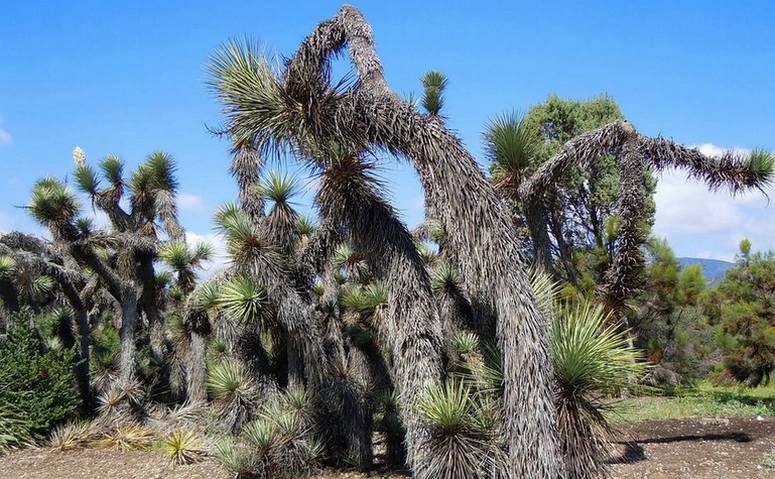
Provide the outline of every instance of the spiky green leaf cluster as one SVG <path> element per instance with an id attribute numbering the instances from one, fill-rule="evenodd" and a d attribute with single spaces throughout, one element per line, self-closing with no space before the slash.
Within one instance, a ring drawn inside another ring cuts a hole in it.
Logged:
<path id="1" fill-rule="evenodd" d="M 241 42 L 232 41 L 225 44 L 211 57 L 208 67 L 211 85 L 219 102 L 224 105 L 224 112 L 228 118 L 227 128 L 237 144 L 257 144 L 262 149 L 282 149 L 292 142 L 298 130 L 291 125 L 298 125 L 294 106 L 284 92 L 276 69 L 263 51 L 251 41 Z"/>
<path id="2" fill-rule="evenodd" d="M 422 104 L 426 111 L 432 115 L 439 115 L 445 103 L 443 94 L 447 84 L 447 78 L 443 73 L 436 71 L 429 71 L 423 76 L 422 80 L 424 92 Z"/>
<path id="3" fill-rule="evenodd" d="M 241 322 L 251 322 L 261 319 L 265 313 L 268 306 L 268 302 L 265 289 L 249 276 L 241 275 L 233 278 L 226 282 L 220 287 L 218 303 L 228 317 L 234 321 Z"/>
<path id="4" fill-rule="evenodd" d="M 277 249 L 264 233 L 256 229 L 246 214 L 235 203 L 227 203 L 219 208 L 215 216 L 215 223 L 217 228 L 226 238 L 227 251 L 233 263 L 240 265 L 246 265 L 259 258 L 266 259 L 268 263 L 280 261 Z"/>
<path id="5" fill-rule="evenodd" d="M 540 142 L 537 134 L 522 117 L 514 113 L 509 113 L 497 117 L 488 124 L 484 136 L 484 144 L 485 154 L 492 163 L 494 176 L 499 186 L 507 188 L 513 193 L 519 186 L 520 180 L 527 174 L 527 170 L 532 166 L 540 150 Z"/>
<path id="6" fill-rule="evenodd" d="M 179 430 L 175 429 L 162 441 L 162 449 L 170 459 L 173 464 L 180 465 L 196 463 L 202 460 L 207 453 L 204 442 L 200 435 L 193 431 L 189 430 Z"/>
<path id="7" fill-rule="evenodd" d="M 554 374 L 560 388 L 568 394 L 581 394 L 611 391 L 626 387 L 632 380 L 641 377 L 645 370 L 640 353 L 628 343 L 626 331 L 621 331 L 617 324 L 613 322 L 600 305 L 594 305 L 588 302 L 583 302 L 576 306 L 561 306 L 555 314 L 557 318 L 553 321 L 550 347 L 554 366 Z"/>
<path id="8" fill-rule="evenodd" d="M 431 286 L 434 291 L 441 292 L 458 288 L 460 283 L 460 277 L 456 268 L 447 262 L 440 262 L 431 272 Z"/>
<path id="9" fill-rule="evenodd" d="M 95 170 L 88 165 L 77 166 L 75 170 L 74 177 L 79 188 L 84 192 L 91 195 L 95 195 L 99 186 L 99 180 Z"/>
<path id="10" fill-rule="evenodd" d="M 476 351 L 479 346 L 479 339 L 476 334 L 468 331 L 456 331 L 453 337 L 453 344 L 458 354 L 468 354 Z"/>
<path id="11" fill-rule="evenodd" d="M 438 258 L 438 252 L 432 248 L 424 242 L 417 242 L 416 245 L 417 250 L 424 264 L 431 266 L 437 262 Z"/>
<path id="12" fill-rule="evenodd" d="M 37 221 L 45 225 L 51 225 L 62 226 L 71 223 L 75 218 L 80 210 L 80 204 L 72 193 L 65 184 L 54 178 L 45 178 L 38 181 L 34 187 L 30 204 L 28 208 Z"/>
<path id="13" fill-rule="evenodd" d="M 471 424 L 470 420 L 473 407 L 472 394 L 471 388 L 462 381 L 450 380 L 441 388 L 430 388 L 417 405 L 418 410 L 423 418 L 434 431 L 450 435 L 462 432 L 470 428 Z"/>
<path id="14" fill-rule="evenodd" d="M 371 312 L 377 308 L 387 303 L 387 293 L 382 283 L 378 282 L 374 282 L 366 285 L 348 285 L 340 290 L 339 300 L 341 305 L 349 311 L 362 313 Z"/>
<path id="15" fill-rule="evenodd" d="M 0 277 L 10 277 L 16 270 L 16 263 L 12 257 L 5 255 L 0 255 Z"/>
<path id="16" fill-rule="evenodd" d="M 528 273 L 528 279 L 533 291 L 533 294 L 538 308 L 543 317 L 548 319 L 553 316 L 555 307 L 555 299 L 559 293 L 560 287 L 560 283 L 555 280 L 549 274 L 542 270 L 537 268 L 531 268 Z"/>
<path id="17" fill-rule="evenodd" d="M 303 236 L 312 234 L 315 231 L 316 227 L 314 223 L 307 215 L 301 215 L 297 218 L 295 226 L 295 230 L 297 234 Z"/>
<path id="18" fill-rule="evenodd" d="M 115 187 L 121 186 L 123 183 L 123 170 L 124 166 L 122 160 L 118 157 L 114 155 L 108 155 L 100 164 L 100 169 L 107 180 Z"/>
<path id="19" fill-rule="evenodd" d="M 748 157 L 748 168 L 754 183 L 760 188 L 765 188 L 770 185 L 773 181 L 775 173 L 775 155 L 771 152 L 761 149 L 754 149 Z"/>
<path id="20" fill-rule="evenodd" d="M 261 184 L 261 192 L 273 202 L 287 205 L 292 197 L 296 196 L 299 192 L 299 187 L 297 179 L 291 175 L 281 173 L 277 171 L 271 171 L 263 180 Z"/>
<path id="21" fill-rule="evenodd" d="M 217 363 L 226 360 L 231 354 L 230 348 L 227 342 L 223 338 L 215 337 L 208 342 L 207 349 L 207 357 L 208 363 Z"/>
<path id="22" fill-rule="evenodd" d="M 227 360 L 215 364 L 208 370 L 207 381 L 207 388 L 212 397 L 217 400 L 228 400 L 234 396 L 242 394 L 250 388 L 251 384 L 246 372 L 241 364 L 233 360 Z"/>
<path id="23" fill-rule="evenodd" d="M 212 246 L 204 242 L 199 242 L 191 249 L 185 242 L 179 241 L 172 241 L 165 244 L 163 248 L 159 251 L 159 258 L 174 270 L 179 271 L 187 269 L 200 264 L 211 259 L 214 251 Z"/>

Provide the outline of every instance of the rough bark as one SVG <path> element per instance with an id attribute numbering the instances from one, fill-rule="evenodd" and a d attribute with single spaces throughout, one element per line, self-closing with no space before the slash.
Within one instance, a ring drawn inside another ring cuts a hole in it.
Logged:
<path id="1" fill-rule="evenodd" d="M 148 323 L 151 358 L 158 364 L 162 363 L 164 356 L 164 323 L 157 304 L 156 278 L 155 269 L 153 263 L 153 258 L 146 255 L 140 255 L 138 268 L 139 278 L 143 286 L 140 298 L 140 304 Z"/>
<path id="2" fill-rule="evenodd" d="M 382 281 L 389 295 L 384 317 L 387 342 L 385 346 L 391 354 L 396 385 L 401 393 L 401 411 L 407 430 L 408 463 L 412 466 L 429 435 L 417 416 L 414 405 L 430 387 L 439 386 L 444 373 L 444 343 L 441 323 L 431 290 L 427 273 L 410 234 L 396 216 L 392 208 L 382 200 L 372 186 L 360 158 L 352 157 L 333 161 L 322 177 L 318 201 L 322 215 L 347 225 L 354 247 L 373 269 L 374 276 Z"/>
<path id="3" fill-rule="evenodd" d="M 259 153 L 254 149 L 248 146 L 235 148 L 235 153 L 230 170 L 238 185 L 238 199 L 241 210 L 246 214 L 254 226 L 258 226 L 261 220 L 264 216 L 264 196 L 260 192 L 260 175 L 262 163 Z"/>
<path id="4" fill-rule="evenodd" d="M 648 229 L 644 224 L 646 209 L 646 195 L 643 181 L 644 165 L 638 149 L 637 137 L 633 135 L 630 140 L 622 147 L 620 155 L 621 175 L 621 192 L 616 206 L 622 222 L 617 237 L 618 251 L 611 266 L 607 271 L 605 284 L 603 292 L 609 309 L 621 314 L 627 300 L 641 287 L 641 275 L 645 262 L 645 257 L 641 249 L 646 240 Z"/>
<path id="5" fill-rule="evenodd" d="M 198 305 L 194 292 L 187 299 L 184 321 L 188 334 L 189 347 L 187 352 L 186 371 L 186 394 L 188 402 L 203 402 L 207 400 L 206 378 L 207 374 L 206 358 L 207 338 L 211 333 L 211 326 L 207 312 Z"/>
<path id="6" fill-rule="evenodd" d="M 135 377 L 137 365 L 137 351 L 135 341 L 135 334 L 138 318 L 137 299 L 134 287 L 130 285 L 126 285 L 123 289 L 120 302 L 122 314 L 122 320 L 121 327 L 119 331 L 120 342 L 119 365 L 119 384 L 129 384 Z"/>

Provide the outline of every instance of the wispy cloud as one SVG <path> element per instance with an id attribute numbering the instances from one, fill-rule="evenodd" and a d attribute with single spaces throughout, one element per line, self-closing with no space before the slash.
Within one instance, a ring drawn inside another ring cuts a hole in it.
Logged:
<path id="1" fill-rule="evenodd" d="M 660 176 L 655 197 L 656 210 L 654 232 L 658 236 L 665 237 L 676 247 L 678 254 L 729 260 L 736 254 L 739 241 L 743 238 L 751 239 L 756 250 L 775 248 L 775 211 L 769 206 L 767 198 L 758 191 L 747 192 L 733 197 L 723 189 L 712 193 L 703 182 L 687 178 L 686 172 L 680 170 L 666 171 Z M 717 156 L 727 149 L 711 144 L 697 145 L 700 151 L 711 156 Z M 735 148 L 738 153 L 750 153 L 749 149 Z"/>
<path id="2" fill-rule="evenodd" d="M 8 131 L 3 128 L 3 119 L 4 118 L 0 117 L 0 145 L 7 145 L 11 144 L 13 140 L 11 135 Z"/>
<path id="3" fill-rule="evenodd" d="M 182 209 L 193 210 L 197 210 L 203 207 L 203 200 L 200 196 L 193 194 L 181 193 L 177 195 L 177 202 L 178 206 Z"/>
<path id="4" fill-rule="evenodd" d="M 215 273 L 227 266 L 229 262 L 229 258 L 226 249 L 225 241 L 221 235 L 213 233 L 203 234 L 198 234 L 190 231 L 186 233 L 186 242 L 192 246 L 203 242 L 208 244 L 213 248 L 214 252 L 212 259 L 203 265 L 203 269 L 199 275 L 201 280 L 205 280 L 209 278 Z"/>

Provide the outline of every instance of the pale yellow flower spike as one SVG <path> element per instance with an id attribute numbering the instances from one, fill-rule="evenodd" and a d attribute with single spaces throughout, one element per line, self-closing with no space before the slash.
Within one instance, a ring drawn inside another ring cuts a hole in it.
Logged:
<path id="1" fill-rule="evenodd" d="M 82 150 L 80 146 L 76 146 L 72 153 L 73 161 L 77 167 L 81 167 L 85 166 L 86 158 L 86 153 Z"/>

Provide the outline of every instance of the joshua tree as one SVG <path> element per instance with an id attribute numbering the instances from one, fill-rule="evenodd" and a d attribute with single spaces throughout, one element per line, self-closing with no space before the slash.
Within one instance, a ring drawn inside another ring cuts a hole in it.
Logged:
<path id="1" fill-rule="evenodd" d="M 380 198 L 377 180 L 371 174 L 374 165 L 356 153 L 341 149 L 330 154 L 330 161 L 322 175 L 317 200 L 323 217 L 333 218 L 347 227 L 355 248 L 364 258 L 370 267 L 371 273 L 384 284 L 388 302 L 383 317 L 384 336 L 390 343 L 383 345 L 389 350 L 407 429 L 407 439 L 410 458 L 417 453 L 424 439 L 422 431 L 412 410 L 418 399 L 428 387 L 439 385 L 444 372 L 444 355 L 442 326 L 432 294 L 428 276 L 410 235 L 390 206 Z"/>
<path id="2" fill-rule="evenodd" d="M 46 178 L 35 184 L 29 209 L 33 216 L 43 225 L 49 229 L 56 247 L 61 249 L 81 267 L 90 269 L 98 278 L 108 292 L 121 307 L 121 349 L 119 358 L 120 370 L 120 381 L 125 384 L 134 378 L 137 364 L 136 357 L 135 332 L 138 317 L 136 288 L 133 281 L 122 278 L 98 251 L 93 242 L 99 241 L 83 221 L 76 221 L 80 206 L 74 196 L 62 182 L 52 178 Z M 147 252 L 152 246 L 133 238 L 119 237 L 106 238 L 115 247 L 117 243 L 124 247 L 128 247 L 128 243 Z"/>
<path id="3" fill-rule="evenodd" d="M 391 344 L 385 346 L 390 350 L 407 425 L 410 456 L 420 448 L 424 435 L 413 413 L 412 405 L 428 386 L 438 385 L 443 373 L 443 351 L 438 313 L 431 294 L 429 280 L 410 235 L 378 193 L 378 184 L 370 173 L 374 166 L 347 142 L 323 142 L 311 135 L 295 137 L 288 134 L 296 126 L 283 118 L 265 118 L 266 124 L 250 138 L 263 137 L 260 146 L 266 149 L 273 145 L 277 148 L 287 145 L 296 149 L 301 157 L 310 158 L 312 166 L 321 171 L 320 190 L 316 198 L 321 217 L 331 223 L 344 225 L 356 251 L 363 255 L 376 277 L 384 280 L 390 300 L 385 315 L 385 324 Z M 279 82 L 267 61 L 250 49 L 230 44 L 213 59 L 212 69 L 216 91 L 229 110 L 233 90 L 244 78 L 239 75 L 263 75 L 260 95 L 274 96 L 270 101 L 283 102 Z"/>
<path id="4" fill-rule="evenodd" d="M 161 222 L 169 239 L 179 243 L 185 241 L 185 232 L 178 222 L 175 198 L 177 183 L 175 176 L 175 165 L 170 155 L 163 152 L 152 153 L 132 174 L 127 182 L 123 176 L 124 164 L 117 156 L 109 155 L 100 164 L 102 175 L 108 184 L 105 188 L 100 188 L 100 179 L 94 169 L 86 163 L 84 153 L 75 151 L 74 158 L 76 165 L 75 177 L 78 187 L 90 196 L 93 204 L 107 215 L 115 232 L 138 237 L 157 245 L 160 240 L 155 223 Z M 139 303 L 148 323 L 152 358 L 160 362 L 163 355 L 163 317 L 156 300 L 157 290 L 154 262 L 156 258 L 154 251 L 129 248 L 117 251 L 119 268 L 118 272 L 124 280 L 136 282 L 143 287 Z M 130 206 L 128 211 L 121 206 L 122 199 L 127 199 Z"/>
<path id="5" fill-rule="evenodd" d="M 603 155 L 613 154 L 617 159 L 621 173 L 621 193 L 619 197 L 617 208 L 621 221 L 617 238 L 618 250 L 606 276 L 606 282 L 601 292 L 611 310 L 619 311 L 639 287 L 639 276 L 643 268 L 644 258 L 641 248 L 647 237 L 647 228 L 643 226 L 646 200 L 642 177 L 647 168 L 657 172 L 672 168 L 687 169 L 690 177 L 705 181 L 712 190 L 727 186 L 733 194 L 752 188 L 762 189 L 772 181 L 774 158 L 772 154 L 757 149 L 749 155 L 739 155 L 728 151 L 719 158 L 711 158 L 694 149 L 688 148 L 663 138 L 653 138 L 640 135 L 632 125 L 623 120 L 618 120 L 580 136 L 566 143 L 556 155 L 537 169 L 520 187 L 519 196 L 524 205 L 539 204 L 555 182 L 571 167 L 579 166 L 586 167 L 592 160 Z"/>
<path id="6" fill-rule="evenodd" d="M 561 471 L 554 425 L 551 370 L 545 326 L 534 306 L 514 228 L 509 213 L 471 155 L 435 115 L 422 115 L 392 92 L 385 82 L 380 61 L 374 49 L 371 29 L 357 9 L 345 5 L 335 17 L 320 24 L 288 62 L 279 83 L 272 74 L 271 67 L 249 48 L 246 56 L 235 46 L 227 47 L 226 52 L 247 61 L 226 69 L 227 75 L 220 75 L 220 98 L 225 105 L 229 134 L 238 142 L 254 142 L 262 148 L 278 143 L 328 145 L 332 143 L 379 148 L 408 157 L 416 167 L 425 190 L 427 205 L 446 232 L 448 253 L 460 270 L 464 288 L 479 310 L 492 313 L 497 319 L 497 336 L 504 360 L 505 404 L 503 419 L 508 438 L 513 474 L 534 477 L 556 477 Z M 350 87 L 329 84 L 330 58 L 346 46 L 357 71 L 357 81 Z M 410 434 L 410 464 L 419 438 Z"/>

